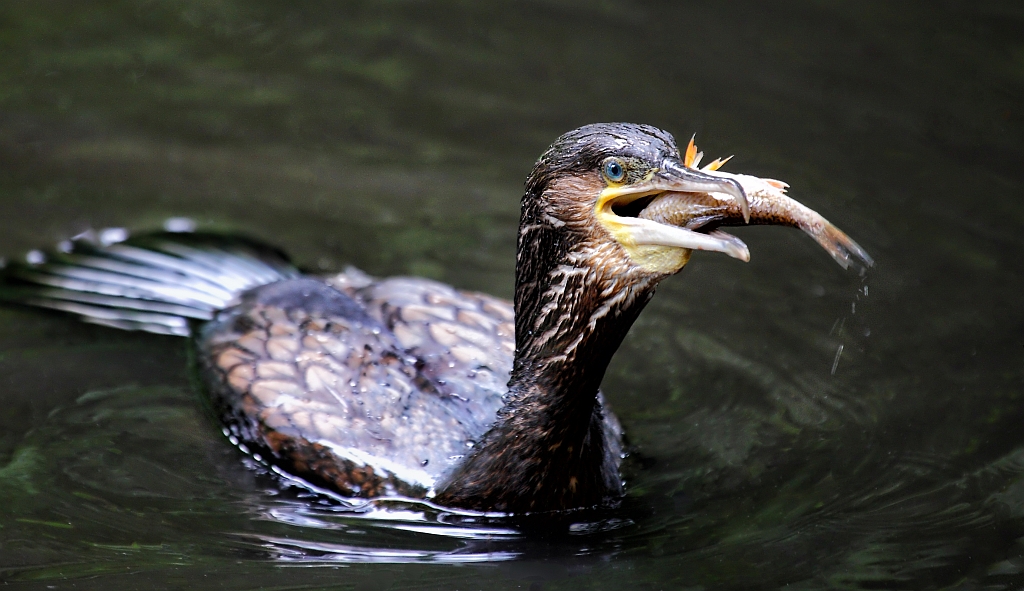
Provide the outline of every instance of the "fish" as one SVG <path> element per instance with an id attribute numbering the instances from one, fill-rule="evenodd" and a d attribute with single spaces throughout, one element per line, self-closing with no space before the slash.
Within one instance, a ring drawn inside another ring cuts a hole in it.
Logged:
<path id="1" fill-rule="evenodd" d="M 711 235 L 732 242 L 745 256 L 741 260 L 749 260 L 749 250 L 739 238 L 723 231 L 721 227 L 749 225 L 778 225 L 798 228 L 815 240 L 844 270 L 853 267 L 863 272 L 874 265 L 874 261 L 861 246 L 820 214 L 787 195 L 788 184 L 779 180 L 726 172 L 719 169 L 730 157 L 713 161 L 699 170 L 711 175 L 734 180 L 741 186 L 746 196 L 745 202 L 730 194 L 710 192 L 666 192 L 656 195 L 636 217 Z M 703 153 L 697 152 L 691 138 L 684 160 L 686 166 L 696 168 Z"/>

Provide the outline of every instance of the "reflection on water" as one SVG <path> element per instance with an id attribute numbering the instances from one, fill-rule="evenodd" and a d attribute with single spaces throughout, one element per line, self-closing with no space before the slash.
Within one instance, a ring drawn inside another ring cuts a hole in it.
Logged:
<path id="1" fill-rule="evenodd" d="M 177 339 L 120 333 L 26 310 L 0 309 L 0 581 L 29 587 L 353 588 L 1019 588 L 1024 578 L 1024 326 L 1022 257 L 1024 128 L 1023 16 L 1017 3 L 862 2 L 700 3 L 547 0 L 517 4 L 374 2 L 303 4 L 221 1 L 116 2 L 78 0 L 0 5 L 0 256 L 16 256 L 92 228 L 153 229 L 169 217 L 194 219 L 201 230 L 241 230 L 283 247 L 307 268 L 331 271 L 352 263 L 373 274 L 415 273 L 507 297 L 511 294 L 519 190 L 534 159 L 561 132 L 593 121 L 628 120 L 657 124 L 684 138 L 696 131 L 710 152 L 737 155 L 727 168 L 789 181 L 792 196 L 824 214 L 865 247 L 878 263 L 865 278 L 842 272 L 803 235 L 772 228 L 737 229 L 753 255 L 749 264 L 698 254 L 678 278 L 664 282 L 609 369 L 603 388 L 629 436 L 628 495 L 614 511 L 527 520 L 459 514 L 404 500 L 357 506 L 291 486 L 247 463 L 210 422 L 189 380 L 187 346 Z"/>
<path id="2" fill-rule="evenodd" d="M 305 541 L 265 537 L 261 540 L 274 559 L 288 562 L 311 563 L 329 562 L 386 563 L 427 563 L 450 564 L 492 562 L 512 560 L 518 555 L 514 552 L 488 551 L 473 551 L 472 546 L 455 551 L 441 552 L 385 548 L 368 548 L 334 543 Z"/>
<path id="3" fill-rule="evenodd" d="M 421 562 L 449 564 L 508 561 L 518 556 L 514 542 L 524 537 L 517 529 L 479 522 L 480 518 L 468 517 L 452 520 L 452 515 L 431 507 L 425 509 L 419 503 L 403 502 L 399 505 L 412 505 L 407 509 L 400 509 L 385 501 L 369 503 L 367 507 L 347 507 L 341 511 L 315 510 L 303 502 L 290 503 L 272 508 L 261 515 L 264 519 L 305 528 L 342 532 L 342 539 L 366 542 L 362 544 L 345 544 L 334 542 L 340 536 L 332 536 L 328 539 L 309 539 L 263 535 L 251 535 L 254 542 L 264 548 L 273 559 L 297 563 L 352 562 L 401 563 Z M 442 549 L 428 549 L 431 537 L 447 538 L 460 541 L 455 546 Z M 405 534 L 415 534 L 403 540 Z M 374 548 L 373 543 L 382 544 Z"/>

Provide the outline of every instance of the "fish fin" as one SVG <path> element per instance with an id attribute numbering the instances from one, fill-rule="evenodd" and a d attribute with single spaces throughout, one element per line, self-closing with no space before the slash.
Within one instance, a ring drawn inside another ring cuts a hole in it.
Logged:
<path id="1" fill-rule="evenodd" d="M 726 163 L 733 158 L 733 154 L 723 159 L 717 158 L 711 162 L 706 165 L 702 170 L 707 171 L 715 171 L 719 169 Z"/>
<path id="2" fill-rule="evenodd" d="M 692 168 L 694 165 L 694 161 L 697 155 L 697 148 L 695 145 L 695 135 L 691 137 L 686 150 L 683 163 L 686 167 Z"/>

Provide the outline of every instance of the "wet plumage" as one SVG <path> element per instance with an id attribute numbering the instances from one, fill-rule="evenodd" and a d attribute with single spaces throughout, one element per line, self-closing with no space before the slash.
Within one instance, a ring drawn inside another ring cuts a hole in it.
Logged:
<path id="1" fill-rule="evenodd" d="M 198 358 L 211 398 L 232 435 L 267 460 L 312 483 L 350 495 L 369 496 L 388 495 L 423 496 L 432 491 L 438 478 L 470 451 L 498 410 L 512 362 L 512 309 L 508 303 L 485 295 L 460 292 L 431 280 L 399 278 L 372 282 L 354 271 L 323 282 L 307 278 L 280 282 L 249 292 L 240 304 L 203 327 L 197 338 Z"/>
<path id="2" fill-rule="evenodd" d="M 86 320 L 116 327 L 192 336 L 202 383 L 230 440 L 262 461 L 310 484 L 352 496 L 404 495 L 469 509 L 520 513 L 599 506 L 620 497 L 621 430 L 598 390 L 610 359 L 662 279 L 681 270 L 694 250 L 714 250 L 746 261 L 747 247 L 718 227 L 749 222 L 794 225 L 809 233 L 843 264 L 871 262 L 860 247 L 817 214 L 782 195 L 784 184 L 720 172 L 715 165 L 698 171 L 691 151 L 682 158 L 670 134 L 654 128 L 629 124 L 595 124 L 562 135 L 538 160 L 522 198 L 514 303 L 417 278 L 374 279 L 354 269 L 331 277 L 301 276 L 279 252 L 255 243 L 201 235 L 154 234 L 111 245 L 82 238 L 27 265 L 12 265 L 5 273 L 4 299 L 76 313 Z"/>

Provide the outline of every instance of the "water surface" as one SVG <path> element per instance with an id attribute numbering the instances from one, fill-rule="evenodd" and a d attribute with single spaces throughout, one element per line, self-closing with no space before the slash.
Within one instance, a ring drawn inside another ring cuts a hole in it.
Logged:
<path id="1" fill-rule="evenodd" d="M 634 448 L 623 507 L 546 524 L 479 519 L 397 502 L 351 508 L 290 487 L 246 462 L 208 419 L 190 381 L 184 341 L 122 333 L 27 310 L 0 310 L 0 581 L 25 588 L 653 589 L 672 588 L 1016 588 L 1024 584 L 1024 252 L 1024 10 L 1015 2 L 775 2 L 735 2 L 316 3 L 68 0 L 0 6 L 0 254 L 13 257 L 95 227 L 152 229 L 169 216 L 190 216 L 204 229 L 245 232 L 286 248 L 307 269 L 331 271 L 352 263 L 375 275 L 416 274 L 507 297 L 511 295 L 517 208 L 523 181 L 537 155 L 559 134 L 587 122 L 625 120 L 659 125 L 685 141 L 693 132 L 709 156 L 737 154 L 727 169 L 784 179 L 794 195 L 851 234 L 877 261 L 865 277 L 842 271 L 804 235 L 781 228 L 739 228 L 753 255 L 750 264 L 704 253 L 662 286 L 610 367 L 604 389 Z"/>

